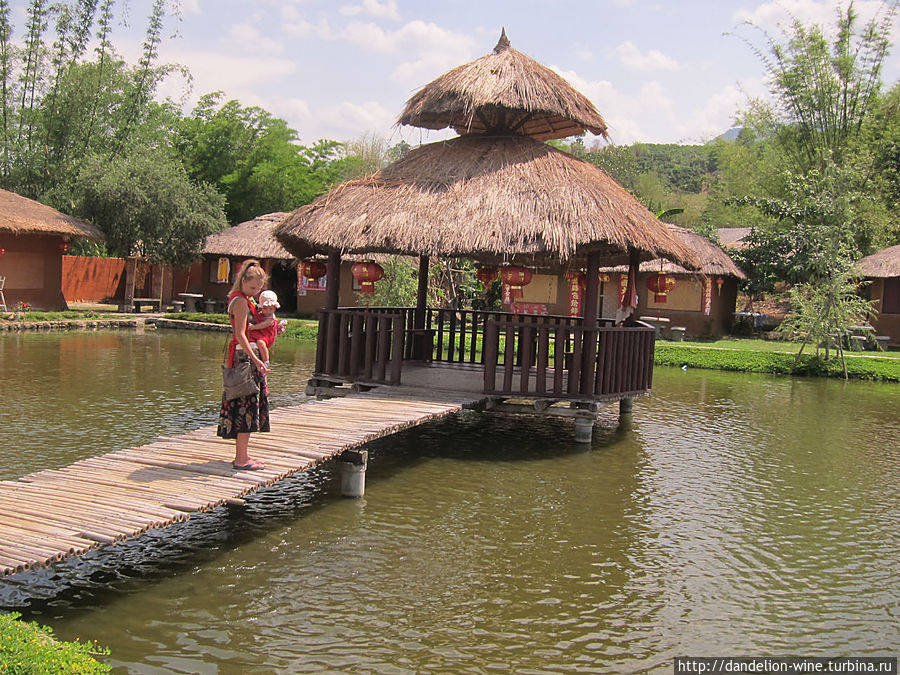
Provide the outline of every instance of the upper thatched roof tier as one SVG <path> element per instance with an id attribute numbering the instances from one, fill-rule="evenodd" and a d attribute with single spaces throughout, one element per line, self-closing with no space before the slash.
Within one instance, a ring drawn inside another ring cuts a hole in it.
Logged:
<path id="1" fill-rule="evenodd" d="M 517 133 L 540 140 L 558 139 L 589 132 L 606 137 L 607 125 L 592 103 L 555 72 L 511 47 L 504 32 L 492 53 L 456 68 L 434 80 L 409 99 L 397 123 L 432 129 L 452 128 L 461 134 L 474 133 Z"/>
<path id="2" fill-rule="evenodd" d="M 281 212 L 276 212 L 261 216 L 208 236 L 202 250 L 204 254 L 223 256 L 231 256 L 249 258 L 289 260 L 293 257 L 273 236 L 273 229 L 289 214 Z"/>
<path id="3" fill-rule="evenodd" d="M 104 239 L 104 235 L 96 226 L 60 212 L 50 207 L 12 192 L 0 189 L 0 230 L 20 234 L 41 234 L 66 236 L 99 241 Z"/>
<path id="4" fill-rule="evenodd" d="M 644 259 L 664 256 L 696 269 L 699 265 L 698 257 L 640 203 L 598 167 L 538 141 L 522 136 L 468 135 L 419 147 L 397 162 L 366 178 L 343 183 L 304 207 L 297 208 L 275 231 L 276 238 L 291 252 L 300 257 L 331 250 L 352 253 L 376 252 L 445 257 L 468 257 L 487 262 L 512 261 L 539 266 L 560 266 L 593 250 L 600 251 L 608 265 L 627 261 L 629 246 L 644 252 Z"/>
<path id="5" fill-rule="evenodd" d="M 896 245 L 882 250 L 874 254 L 863 258 L 856 263 L 856 267 L 865 277 L 876 278 L 883 278 L 900 277 L 900 245 Z"/>
<path id="6" fill-rule="evenodd" d="M 639 272 L 658 272 L 670 274 L 695 274 L 700 273 L 707 276 L 730 276 L 740 279 L 747 279 L 746 275 L 719 246 L 715 245 L 704 237 L 688 229 L 669 224 L 669 228 L 681 242 L 692 249 L 698 256 L 701 264 L 699 270 L 689 270 L 676 263 L 663 259 L 657 259 L 644 262 L 640 264 Z M 618 272 L 628 272 L 627 266 L 606 267 L 603 271 Z"/>

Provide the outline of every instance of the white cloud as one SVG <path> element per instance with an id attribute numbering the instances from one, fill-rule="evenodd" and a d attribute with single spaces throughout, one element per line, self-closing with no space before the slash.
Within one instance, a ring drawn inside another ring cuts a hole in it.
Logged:
<path id="1" fill-rule="evenodd" d="M 284 52 L 284 45 L 279 41 L 263 35 L 260 32 L 256 27 L 248 23 L 235 24 L 230 27 L 227 34 L 229 39 L 237 42 L 240 49 L 248 53 L 269 54 L 278 54 Z"/>
<path id="2" fill-rule="evenodd" d="M 200 0 L 182 0 L 181 5 L 181 9 L 184 14 L 201 14 L 200 4 Z"/>
<path id="3" fill-rule="evenodd" d="M 323 17 L 315 24 L 305 20 L 299 14 L 297 19 L 282 25 L 282 30 L 286 36 L 294 38 L 315 38 L 327 40 L 334 39 L 335 33 L 327 19 Z"/>
<path id="4" fill-rule="evenodd" d="M 374 131 L 377 135 L 387 136 L 396 120 L 396 114 L 392 112 L 376 101 L 370 101 L 359 103 L 346 101 L 337 105 L 323 108 L 318 111 L 313 122 L 317 134 L 315 138 L 358 138 L 365 134 Z"/>
<path id="5" fill-rule="evenodd" d="M 614 51 L 622 65 L 633 70 L 644 71 L 671 71 L 678 70 L 680 66 L 675 60 L 654 49 L 644 53 L 631 41 L 626 41 L 616 47 Z"/>
<path id="6" fill-rule="evenodd" d="M 387 0 L 383 3 L 376 0 L 363 0 L 362 4 L 358 5 L 345 5 L 340 7 L 339 12 L 346 16 L 357 16 L 363 14 L 377 18 L 385 18 L 399 21 L 400 19 L 396 0 Z"/>
<path id="7" fill-rule="evenodd" d="M 576 50 L 576 56 L 579 60 L 584 61 L 592 61 L 594 56 L 592 51 L 587 49 Z"/>
<path id="8" fill-rule="evenodd" d="M 444 29 L 433 23 L 415 20 L 394 31 L 387 31 L 373 23 L 352 22 L 343 29 L 341 37 L 365 50 L 391 54 L 409 55 L 409 59 L 402 61 L 390 75 L 393 80 L 408 83 L 410 87 L 415 87 L 451 68 L 470 60 L 474 45 L 470 37 Z"/>

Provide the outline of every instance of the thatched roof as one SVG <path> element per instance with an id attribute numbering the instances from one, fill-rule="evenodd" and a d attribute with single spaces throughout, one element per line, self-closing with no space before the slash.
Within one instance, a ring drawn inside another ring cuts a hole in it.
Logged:
<path id="1" fill-rule="evenodd" d="M 730 276 L 745 280 L 748 276 L 739 268 L 723 250 L 702 236 L 688 229 L 669 224 L 669 228 L 681 242 L 692 249 L 700 259 L 701 264 L 698 270 L 690 270 L 668 260 L 658 259 L 642 262 L 639 268 L 639 272 L 644 273 L 658 272 L 683 275 L 700 273 L 707 276 Z M 624 265 L 602 268 L 606 272 L 627 272 L 628 268 Z"/>
<path id="2" fill-rule="evenodd" d="M 630 194 L 598 167 L 536 140 L 521 136 L 468 135 L 419 147 L 395 163 L 364 179 L 346 182 L 291 214 L 274 232 L 285 248 L 299 257 L 331 250 L 352 253 L 378 252 L 443 257 L 467 257 L 485 261 L 515 261 L 523 264 L 559 266 L 592 250 L 600 251 L 608 265 L 626 261 L 629 246 L 646 252 L 645 259 L 662 256 L 672 258 L 692 268 L 699 266 L 697 256 Z"/>
<path id="3" fill-rule="evenodd" d="M 50 207 L 12 192 L 0 189 L 0 231 L 6 231 L 15 234 L 41 234 L 66 236 L 99 241 L 104 239 L 104 235 L 96 226 L 60 212 Z"/>
<path id="4" fill-rule="evenodd" d="M 289 260 L 294 257 L 273 237 L 273 229 L 289 214 L 281 212 L 276 212 L 261 216 L 208 236 L 202 250 L 203 254 L 249 258 Z"/>
<path id="5" fill-rule="evenodd" d="M 885 278 L 900 277 L 900 245 L 896 245 L 882 250 L 874 254 L 863 258 L 856 263 L 856 267 L 863 276 L 871 278 Z"/>
<path id="6" fill-rule="evenodd" d="M 718 235 L 720 243 L 723 248 L 734 249 L 743 249 L 748 247 L 745 238 L 751 233 L 752 229 L 748 227 L 732 227 L 728 228 L 718 228 Z"/>
<path id="7" fill-rule="evenodd" d="M 606 137 L 607 125 L 592 103 L 555 72 L 512 48 L 504 32 L 493 52 L 476 60 L 453 69 L 430 83 L 411 97 L 397 123 L 433 129 L 453 128 L 459 133 L 518 133 L 540 140 L 558 139 L 589 132 Z"/>

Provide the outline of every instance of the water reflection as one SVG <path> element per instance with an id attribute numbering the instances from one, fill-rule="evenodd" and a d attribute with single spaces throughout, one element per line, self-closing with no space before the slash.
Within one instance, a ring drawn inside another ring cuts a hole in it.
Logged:
<path id="1" fill-rule="evenodd" d="M 220 509 L 139 541 L 94 553 L 86 559 L 20 577 L 0 586 L 0 601 L 54 626 L 62 637 L 94 638 L 113 647 L 112 663 L 122 672 L 671 672 L 673 657 L 688 654 L 884 654 L 900 649 L 896 628 L 900 603 L 900 545 L 896 536 L 900 473 L 900 389 L 895 386 L 798 380 L 708 372 L 657 369 L 654 396 L 637 401 L 630 430 L 620 426 L 615 408 L 602 413 L 592 448 L 577 444 L 565 423 L 466 413 L 372 443 L 365 500 L 341 500 L 335 496 L 335 478 L 327 467 L 256 494 L 242 510 Z M 146 346 L 179 375 L 164 383 L 151 365 L 139 375 L 161 391 L 179 381 L 186 389 L 180 408 L 208 385 L 188 385 L 219 358 L 222 340 L 191 336 L 197 344 L 177 345 L 161 334 Z M 198 420 L 149 415 L 141 433 L 153 437 Z M 282 360 L 300 383 L 311 364 L 290 354 Z M 91 368 L 74 372 L 81 380 L 94 376 Z M 134 352 L 121 363 L 145 363 Z M 122 430 L 104 430 L 113 443 Z M 279 394 L 289 399 L 290 381 Z"/>

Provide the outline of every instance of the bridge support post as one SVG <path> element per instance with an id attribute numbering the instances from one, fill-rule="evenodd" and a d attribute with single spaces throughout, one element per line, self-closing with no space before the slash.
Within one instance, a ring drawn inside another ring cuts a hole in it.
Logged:
<path id="1" fill-rule="evenodd" d="M 634 398 L 624 398 L 620 400 L 620 414 L 628 414 L 633 413 Z"/>
<path id="2" fill-rule="evenodd" d="M 575 417 L 575 441 L 581 443 L 591 443 L 592 441 L 593 419 L 585 417 Z"/>
<path id="3" fill-rule="evenodd" d="M 341 487 L 341 495 L 345 497 L 360 498 L 364 496 L 365 490 L 365 477 L 368 453 L 365 449 L 360 451 L 346 450 L 339 456 L 338 461 L 340 469 Z"/>

